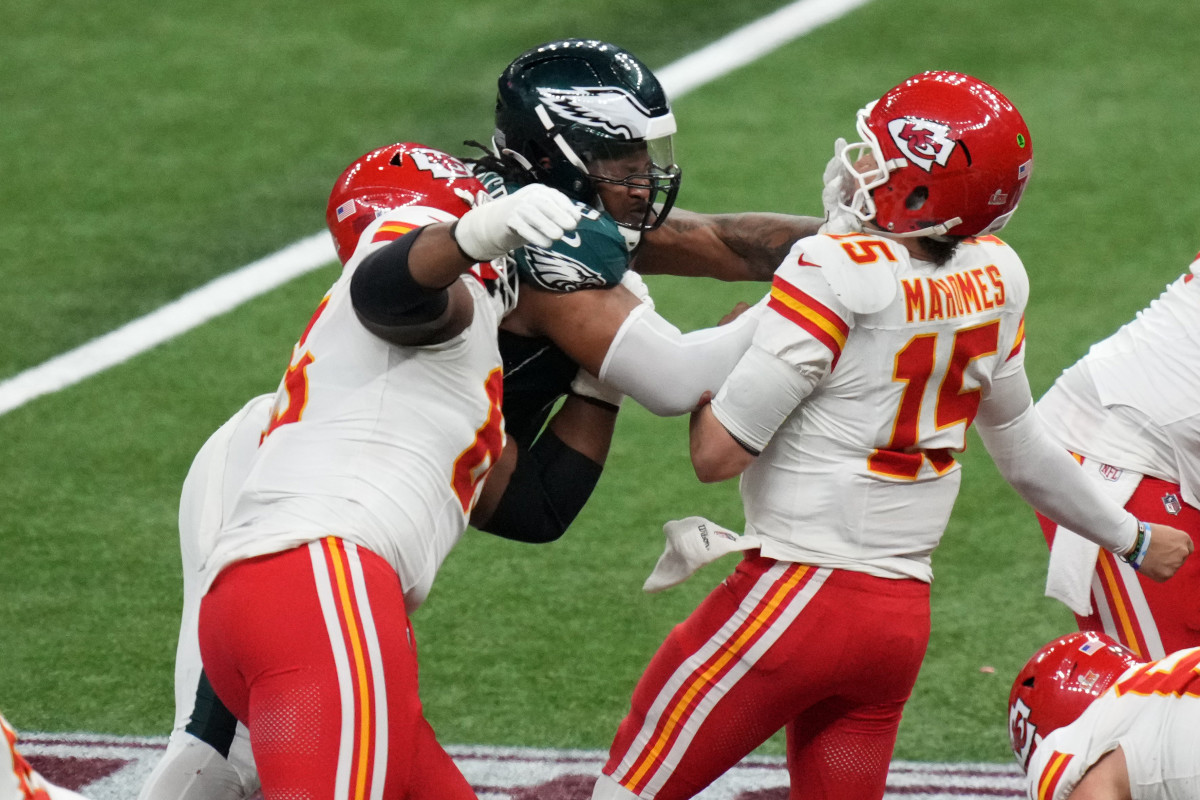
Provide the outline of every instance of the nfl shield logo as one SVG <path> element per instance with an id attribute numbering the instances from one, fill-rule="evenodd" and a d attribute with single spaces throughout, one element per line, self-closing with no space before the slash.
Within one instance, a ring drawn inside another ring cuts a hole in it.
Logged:
<path id="1" fill-rule="evenodd" d="M 1162 500 L 1165 510 L 1172 515 L 1178 515 L 1182 509 L 1182 505 L 1178 496 L 1173 493 L 1163 495 Z"/>
<path id="2" fill-rule="evenodd" d="M 1120 478 L 1123 473 L 1123 470 L 1106 464 L 1101 464 L 1099 468 L 1099 472 L 1102 477 L 1109 481 L 1115 482 Z"/>

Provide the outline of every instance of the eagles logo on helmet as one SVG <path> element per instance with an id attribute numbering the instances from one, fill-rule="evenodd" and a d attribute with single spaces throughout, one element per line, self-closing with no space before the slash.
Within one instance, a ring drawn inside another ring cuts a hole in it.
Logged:
<path id="1" fill-rule="evenodd" d="M 1033 151 L 1029 130 L 1015 106 L 995 88 L 975 78 L 957 72 L 935 71 L 913 76 L 858 112 L 856 126 L 862 140 L 843 149 L 840 158 L 856 184 L 852 196 L 842 199 L 840 206 L 864 222 L 873 221 L 884 234 L 899 237 L 982 235 L 1000 230 L 1015 211 L 1032 170 Z"/>
<path id="2" fill-rule="evenodd" d="M 640 231 L 653 230 L 666 219 L 678 193 L 681 171 L 674 161 L 672 138 L 677 126 L 662 86 L 647 67 L 624 49 L 601 41 L 572 39 L 545 43 L 522 54 L 505 69 L 499 78 L 493 149 L 496 156 L 519 164 L 524 182 L 543 182 L 582 202 L 602 208 L 596 186 L 600 183 L 647 191 L 648 200 L 636 219 L 616 219 L 617 224 Z"/>
<path id="3" fill-rule="evenodd" d="M 1052 732 L 1073 722 L 1129 668 L 1145 661 L 1106 635 L 1090 631 L 1081 631 L 1062 636 L 1039 649 L 1028 661 L 1014 680 L 1009 699 L 1009 727 L 1011 748 L 1022 769 L 1027 771 L 1031 757 L 1044 738 Z"/>
<path id="4" fill-rule="evenodd" d="M 440 150 L 415 143 L 396 143 L 372 151 L 359 158 L 343 171 L 333 186 L 327 206 L 326 221 L 333 237 L 338 257 L 343 264 L 352 256 L 363 230 L 382 213 L 402 206 L 419 205 L 439 209 L 460 217 L 468 211 L 480 196 L 488 193 L 463 162 Z"/>

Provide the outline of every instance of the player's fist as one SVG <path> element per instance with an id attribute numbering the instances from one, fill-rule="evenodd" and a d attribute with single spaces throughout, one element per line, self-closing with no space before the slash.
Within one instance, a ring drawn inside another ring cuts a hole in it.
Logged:
<path id="1" fill-rule="evenodd" d="M 1140 572 L 1159 582 L 1167 580 L 1179 569 L 1192 552 L 1194 547 L 1191 537 L 1184 531 L 1159 523 L 1152 523 L 1150 527 L 1150 542 L 1146 555 L 1139 568 Z"/>
<path id="2" fill-rule="evenodd" d="M 455 223 L 452 233 L 461 251 L 470 258 L 483 262 L 499 257 L 518 247 L 529 244 L 547 247 L 577 226 L 583 214 L 582 208 L 559 191 L 541 184 L 532 184 L 504 197 L 483 203 L 469 211 Z"/>

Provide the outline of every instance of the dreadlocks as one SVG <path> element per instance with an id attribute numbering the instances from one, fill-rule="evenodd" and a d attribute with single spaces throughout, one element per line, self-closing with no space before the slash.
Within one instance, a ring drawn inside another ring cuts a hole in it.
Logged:
<path id="1" fill-rule="evenodd" d="M 524 185 L 535 181 L 535 177 L 512 157 L 497 153 L 490 147 L 475 140 L 465 140 L 464 145 L 482 150 L 482 155 L 474 158 L 466 157 L 462 159 L 477 174 L 482 170 L 493 172 L 500 176 L 505 183 L 515 183 L 519 185 Z"/>

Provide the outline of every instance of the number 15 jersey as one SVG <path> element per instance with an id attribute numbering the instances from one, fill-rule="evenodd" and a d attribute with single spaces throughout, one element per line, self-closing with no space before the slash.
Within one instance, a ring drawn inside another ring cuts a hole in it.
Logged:
<path id="1" fill-rule="evenodd" d="M 820 235 L 800 240 L 775 274 L 770 297 L 752 346 L 712 403 L 716 418 L 746 447 L 762 452 L 743 474 L 741 486 L 748 531 L 764 539 L 763 555 L 783 560 L 861 571 L 882 577 L 931 579 L 930 556 L 947 524 L 961 479 L 953 453 L 965 449 L 965 434 L 994 380 L 1023 368 L 1024 312 L 1029 286 L 1022 262 L 1008 246 L 993 236 L 965 240 L 948 263 L 940 266 L 914 259 L 900 243 L 868 234 Z"/>

